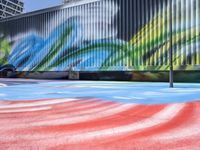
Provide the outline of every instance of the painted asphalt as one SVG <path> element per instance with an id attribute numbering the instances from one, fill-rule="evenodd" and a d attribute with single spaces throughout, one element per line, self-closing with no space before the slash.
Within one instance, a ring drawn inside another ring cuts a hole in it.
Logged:
<path id="1" fill-rule="evenodd" d="M 200 101 L 200 84 L 175 84 L 175 89 L 169 89 L 167 83 L 147 83 L 125 82 L 89 81 L 61 81 L 10 79 L 0 79 L 0 146 L 0 150 L 9 149 L 19 150 L 24 149 L 54 150 L 67 149 L 110 149 L 150 150 L 165 149 L 186 150 L 190 149 L 195 150 L 199 150 L 200 144 Z"/>
<path id="2" fill-rule="evenodd" d="M 191 102 L 200 100 L 200 84 L 193 84 L 181 83 L 175 84 L 175 88 L 172 89 L 168 88 L 169 84 L 167 83 L 148 83 L 126 82 L 118 82 L 96 81 L 59 81 L 31 80 L 27 80 L 19 79 L 19 81 L 14 79 L 9 79 L 5 80 L 1 79 L 0 82 L 0 100 L 10 100 L 14 101 L 23 100 L 38 100 L 42 99 L 63 98 L 96 98 L 109 101 L 124 103 L 154 104 L 182 103 L 183 102 Z"/>

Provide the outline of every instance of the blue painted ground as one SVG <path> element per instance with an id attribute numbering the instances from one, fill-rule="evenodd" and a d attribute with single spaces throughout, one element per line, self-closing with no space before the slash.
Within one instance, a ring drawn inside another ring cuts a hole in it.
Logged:
<path id="1" fill-rule="evenodd" d="M 181 84 L 182 83 L 175 84 L 175 89 L 170 89 L 168 83 L 147 83 L 125 82 L 119 82 L 97 81 L 51 81 L 29 80 L 23 80 L 23 82 L 18 82 L 19 80 L 13 80 L 6 79 L 6 83 L 3 78 L 0 81 L 0 100 L 37 100 L 53 98 L 97 98 L 105 100 L 121 102 L 126 103 L 154 104 L 179 103 L 183 102 L 200 101 L 200 84 L 195 84 L 187 83 Z"/>

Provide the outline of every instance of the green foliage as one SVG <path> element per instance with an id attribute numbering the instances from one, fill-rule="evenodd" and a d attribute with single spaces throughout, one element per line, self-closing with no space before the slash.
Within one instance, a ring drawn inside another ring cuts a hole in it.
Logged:
<path id="1" fill-rule="evenodd" d="M 9 53 L 11 49 L 10 44 L 6 38 L 4 37 L 0 37 L 0 65 L 2 65 L 6 64 L 8 59 Z"/>

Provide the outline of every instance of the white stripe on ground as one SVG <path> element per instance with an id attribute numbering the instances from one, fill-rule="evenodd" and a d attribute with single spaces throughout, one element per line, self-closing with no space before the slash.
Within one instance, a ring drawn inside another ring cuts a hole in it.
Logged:
<path id="1" fill-rule="evenodd" d="M 50 105 L 62 103 L 76 101 L 80 100 L 78 99 L 57 99 L 53 100 L 41 100 L 41 101 L 39 100 L 35 102 L 27 103 L 13 104 L 5 105 L 1 106 L 3 105 L 0 105 L 0 109 L 5 109 L 14 108 L 29 107 L 41 106 L 46 105 Z"/>
<path id="2" fill-rule="evenodd" d="M 7 87 L 7 85 L 2 83 L 0 83 L 0 87 Z"/>
<path id="3" fill-rule="evenodd" d="M 113 115 L 124 111 L 137 106 L 137 105 L 124 104 L 109 110 L 103 111 L 97 114 L 89 114 L 85 116 L 75 116 L 63 118 L 47 121 L 45 121 L 31 124 L 34 126 L 44 126 L 59 125 L 63 125 L 75 123 L 78 123 L 90 121 L 95 119 L 99 119 L 104 117 L 111 116 Z"/>
<path id="4" fill-rule="evenodd" d="M 0 110 L 0 113 L 11 113 L 24 112 L 32 112 L 37 111 L 48 110 L 52 108 L 53 107 L 42 107 L 40 108 L 30 108 L 24 109 L 10 110 Z"/>
<path id="5" fill-rule="evenodd" d="M 187 139 L 187 137 L 191 138 L 192 137 L 194 138 L 196 136 L 200 136 L 200 127 L 199 129 L 200 123 L 200 117 L 199 119 L 198 114 L 200 114 L 200 112 L 199 108 L 196 108 L 196 109 L 193 113 L 189 121 L 190 122 L 185 122 L 181 124 L 182 125 L 175 128 L 174 129 L 169 131 L 170 132 L 161 133 L 158 135 L 156 135 L 151 139 L 156 140 L 160 139 L 163 140 L 176 140 L 174 139 L 182 140 Z"/>

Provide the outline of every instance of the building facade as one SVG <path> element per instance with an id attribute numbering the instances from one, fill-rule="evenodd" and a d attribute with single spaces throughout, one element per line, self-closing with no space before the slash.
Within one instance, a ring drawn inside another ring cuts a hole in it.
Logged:
<path id="1" fill-rule="evenodd" d="M 200 75 L 194 75 L 200 71 L 200 0 L 173 0 L 171 5 L 169 0 L 82 0 L 75 3 L 26 14 L 6 19 L 0 20 L 0 33 L 2 45 L 1 51 L 4 55 L 1 56 L 1 63 L 14 65 L 19 72 L 63 72 L 72 71 L 94 73 L 104 72 L 108 73 L 119 72 L 145 73 L 145 76 L 137 75 L 133 78 L 141 78 L 141 80 L 149 78 L 154 79 L 164 79 L 162 72 L 169 72 L 169 49 L 173 48 L 173 64 L 175 72 L 180 72 L 180 77 L 191 79 L 197 78 L 200 82 Z M 152 76 L 149 72 L 157 72 L 157 76 Z M 183 74 L 189 72 L 193 73 L 189 76 Z M 171 43 L 171 37 L 173 42 Z"/>
<path id="2" fill-rule="evenodd" d="M 0 19 L 3 18 L 9 17 L 20 14 L 23 12 L 24 4 L 21 0 L 0 0 Z"/>
<path id="3" fill-rule="evenodd" d="M 63 3 L 74 2 L 78 0 L 76 0 L 63 0 Z"/>

